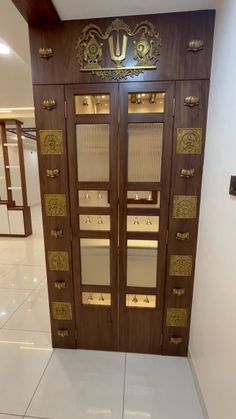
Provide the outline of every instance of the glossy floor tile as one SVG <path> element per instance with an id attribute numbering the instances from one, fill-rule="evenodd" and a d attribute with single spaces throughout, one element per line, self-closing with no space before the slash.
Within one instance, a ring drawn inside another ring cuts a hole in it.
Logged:
<path id="1" fill-rule="evenodd" d="M 0 414 L 0 419 L 23 419 L 23 417 L 21 416 L 4 415 Z"/>
<path id="2" fill-rule="evenodd" d="M 46 269 L 43 267 L 34 266 L 16 265 L 15 266 L 9 265 L 4 266 L 0 266 L 0 289 L 3 288 L 25 289 L 29 290 L 34 289 L 39 285 L 42 280 L 46 278 Z"/>
<path id="3" fill-rule="evenodd" d="M 124 382 L 125 362 L 125 354 L 107 352 L 74 350 L 55 350 L 51 360 L 28 410 L 27 415 L 52 418 L 53 419 L 64 419 L 67 417 L 71 419 L 99 418 L 103 419 L 122 419 Z"/>
<path id="4" fill-rule="evenodd" d="M 6 414 L 24 415 L 36 388 L 48 362 L 52 354 L 50 334 L 31 332 L 22 332 L 5 330 L 1 329 L 0 334 L 0 412 Z"/>
<path id="5" fill-rule="evenodd" d="M 30 293 L 31 292 L 27 290 L 9 289 L 0 289 L 0 327 L 2 327 L 10 317 L 20 306 L 26 299 L 27 297 Z"/>
<path id="6" fill-rule="evenodd" d="M 45 282 L 30 294 L 30 295 L 5 324 L 3 329 L 27 330 L 31 331 L 35 331 L 50 332 L 49 304 L 47 291 L 45 288 L 46 281 L 42 281 Z"/>
<path id="7" fill-rule="evenodd" d="M 128 354 L 126 364 L 125 394 L 124 407 L 124 419 L 194 419 L 204 419 L 201 410 L 195 389 L 193 379 L 187 359 L 183 358 L 158 356 L 135 354 Z"/>

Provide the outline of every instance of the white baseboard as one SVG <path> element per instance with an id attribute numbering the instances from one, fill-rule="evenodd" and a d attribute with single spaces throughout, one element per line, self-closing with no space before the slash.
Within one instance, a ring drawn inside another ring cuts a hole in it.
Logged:
<path id="1" fill-rule="evenodd" d="M 202 410 L 204 418 L 205 419 L 210 419 L 207 409 L 206 405 L 202 392 L 198 378 L 194 365 L 192 359 L 191 354 L 192 353 L 188 352 L 188 361 L 190 366 L 194 381 L 195 386 L 199 400 Z"/>

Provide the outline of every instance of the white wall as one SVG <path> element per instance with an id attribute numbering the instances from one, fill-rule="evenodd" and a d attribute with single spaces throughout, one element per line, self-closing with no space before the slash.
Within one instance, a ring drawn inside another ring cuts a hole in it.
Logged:
<path id="1" fill-rule="evenodd" d="M 32 140 L 32 141 L 28 140 L 24 142 L 24 156 L 25 166 L 26 182 L 28 202 L 28 205 L 31 206 L 39 204 L 41 202 L 40 191 L 39 175 L 38 162 L 37 150 L 36 141 Z"/>
<path id="2" fill-rule="evenodd" d="M 236 419 L 236 413 L 235 401 L 236 397 L 236 199 L 229 196 L 229 183 L 231 175 L 236 175 L 236 32 L 236 0 L 220 0 L 217 12 L 214 52 L 213 58 L 207 135 L 206 152 L 204 168 L 202 198 L 194 296 L 190 344 L 190 352 L 202 392 L 208 411 L 210 419 Z"/>

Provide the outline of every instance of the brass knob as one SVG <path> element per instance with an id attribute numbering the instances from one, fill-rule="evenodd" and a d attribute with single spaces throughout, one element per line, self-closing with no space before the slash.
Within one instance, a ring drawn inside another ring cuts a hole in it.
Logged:
<path id="1" fill-rule="evenodd" d="M 57 105 L 56 102 L 56 100 L 52 99 L 53 100 L 48 99 L 44 99 L 46 100 L 43 100 L 42 104 L 42 108 L 46 110 L 50 110 L 48 111 L 55 109 Z"/>
<path id="2" fill-rule="evenodd" d="M 60 174 L 60 170 L 58 169 L 47 169 L 46 172 L 46 176 L 50 178 L 55 178 L 59 176 Z"/>
<path id="3" fill-rule="evenodd" d="M 190 239 L 190 233 L 188 232 L 177 232 L 176 235 L 176 239 L 181 241 L 185 241 Z"/>
<path id="4" fill-rule="evenodd" d="M 182 338 L 180 337 L 171 337 L 170 339 L 170 343 L 177 345 L 181 344 L 182 342 Z"/>
<path id="5" fill-rule="evenodd" d="M 66 287 L 66 283 L 63 281 L 57 281 L 55 282 L 54 283 L 54 288 L 55 288 L 59 290 L 65 289 Z"/>
<path id="6" fill-rule="evenodd" d="M 54 54 L 54 52 L 52 48 L 46 48 L 42 47 L 38 49 L 39 56 L 40 58 L 47 59 L 51 58 Z"/>
<path id="7" fill-rule="evenodd" d="M 181 169 L 180 177 L 181 175 L 181 177 L 185 177 L 187 179 L 191 178 L 189 177 L 194 177 L 195 175 L 195 170 L 194 168 L 192 169 Z"/>
<path id="8" fill-rule="evenodd" d="M 204 41 L 202 40 L 192 40 L 190 41 L 189 42 L 188 47 L 188 51 L 197 52 L 203 49 L 204 47 Z"/>
<path id="9" fill-rule="evenodd" d="M 190 107 L 198 106 L 200 101 L 199 97 L 197 96 L 187 96 L 184 101 L 184 105 Z"/>
<path id="10" fill-rule="evenodd" d="M 61 329 L 57 331 L 58 336 L 64 338 L 69 336 L 69 334 L 68 330 L 64 329 Z"/>
<path id="11" fill-rule="evenodd" d="M 51 236 L 57 239 L 58 238 L 62 238 L 63 236 L 63 230 L 61 229 L 54 229 L 56 230 L 51 230 L 50 235 L 51 233 Z"/>
<path id="12" fill-rule="evenodd" d="M 184 296 L 185 294 L 185 288 L 173 288 L 172 293 L 172 295 L 179 297 Z"/>

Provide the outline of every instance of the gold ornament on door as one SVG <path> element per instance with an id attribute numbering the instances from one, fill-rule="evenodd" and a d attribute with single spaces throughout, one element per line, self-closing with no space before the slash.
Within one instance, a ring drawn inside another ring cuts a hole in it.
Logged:
<path id="1" fill-rule="evenodd" d="M 48 256 L 49 270 L 52 271 L 69 271 L 69 257 L 68 252 L 60 251 L 50 251 L 48 252 Z"/>
<path id="2" fill-rule="evenodd" d="M 192 256 L 178 255 L 171 255 L 170 258 L 169 275 L 172 276 L 191 276 L 192 272 Z"/>
<path id="3" fill-rule="evenodd" d="M 40 150 L 42 155 L 59 155 L 63 154 L 63 145 L 62 130 L 40 130 L 39 132 L 40 144 Z"/>
<path id="4" fill-rule="evenodd" d="M 177 131 L 177 148 L 176 150 L 177 154 L 201 154 L 202 148 L 202 129 L 200 128 L 178 128 Z"/>

